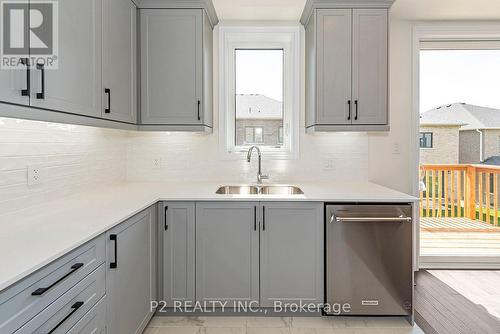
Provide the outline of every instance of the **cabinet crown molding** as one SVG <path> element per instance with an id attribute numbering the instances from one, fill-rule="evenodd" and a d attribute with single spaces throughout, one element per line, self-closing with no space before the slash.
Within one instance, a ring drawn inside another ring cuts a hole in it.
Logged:
<path id="1" fill-rule="evenodd" d="M 214 6 L 211 0 L 136 0 L 139 9 L 153 9 L 157 8 L 178 9 L 204 9 L 207 14 L 211 24 L 213 28 L 218 24 L 219 20 Z"/>
<path id="2" fill-rule="evenodd" d="M 307 0 L 307 1 L 300 19 L 300 22 L 304 25 L 306 25 L 313 11 L 317 9 L 331 9 L 342 8 L 346 9 L 355 8 L 390 8 L 395 1 L 396 0 Z"/>

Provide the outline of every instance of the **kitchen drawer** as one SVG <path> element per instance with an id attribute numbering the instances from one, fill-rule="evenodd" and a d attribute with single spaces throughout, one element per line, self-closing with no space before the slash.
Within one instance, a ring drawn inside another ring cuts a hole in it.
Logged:
<path id="1" fill-rule="evenodd" d="M 52 334 L 65 333 L 79 321 L 105 294 L 105 265 L 101 263 L 101 266 L 77 284 L 18 330 L 14 334 L 43 334 L 50 333 Z"/>
<path id="2" fill-rule="evenodd" d="M 105 244 L 104 235 L 102 235 L 74 250 L 55 261 L 0 293 L 0 333 L 12 333 L 22 326 L 52 303 L 94 270 L 105 261 Z"/>
<path id="3" fill-rule="evenodd" d="M 96 305 L 75 324 L 66 334 L 104 334 L 106 326 L 106 297 L 103 297 Z"/>

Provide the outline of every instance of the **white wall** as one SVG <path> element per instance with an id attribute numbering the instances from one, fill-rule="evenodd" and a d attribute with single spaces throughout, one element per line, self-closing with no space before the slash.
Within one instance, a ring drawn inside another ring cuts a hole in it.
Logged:
<path id="1" fill-rule="evenodd" d="M 89 127 L 3 118 L 0 118 L 0 214 L 11 212 L 27 206 L 32 206 L 99 185 L 124 181 L 126 176 L 126 155 L 127 131 L 93 128 Z M 40 185 L 27 186 L 27 168 L 30 164 L 41 167 L 43 181 Z"/>
<path id="2" fill-rule="evenodd" d="M 412 154 L 418 154 L 413 146 L 415 131 L 412 126 L 412 30 L 413 25 L 411 21 L 394 19 L 391 12 L 390 29 L 390 50 L 389 54 L 390 62 L 390 88 L 389 93 L 390 121 L 391 131 L 387 133 L 369 135 L 369 180 L 403 192 L 410 193 L 412 189 L 414 167 L 411 160 Z"/>
<path id="3" fill-rule="evenodd" d="M 218 37 L 216 28 L 214 37 L 214 132 L 210 135 L 205 135 L 182 133 L 132 133 L 127 152 L 127 179 L 135 181 L 169 180 L 173 181 L 192 180 L 208 180 L 224 182 L 256 182 L 256 158 L 250 165 L 244 160 L 221 160 L 218 151 L 218 127 L 219 123 L 218 110 Z M 305 75 L 304 47 L 302 47 L 301 66 L 300 149 L 298 160 L 268 160 L 263 153 L 263 173 L 270 175 L 270 182 L 317 181 L 317 182 L 352 179 L 361 180 L 368 180 L 369 146 L 368 137 L 365 133 L 351 134 L 337 133 L 310 135 L 305 134 L 305 83 L 303 79 Z M 161 157 L 162 163 L 161 169 L 152 169 L 152 160 Z M 325 170 L 324 165 L 327 160 L 333 160 L 334 170 Z M 302 43 L 304 38 L 302 30 Z"/>

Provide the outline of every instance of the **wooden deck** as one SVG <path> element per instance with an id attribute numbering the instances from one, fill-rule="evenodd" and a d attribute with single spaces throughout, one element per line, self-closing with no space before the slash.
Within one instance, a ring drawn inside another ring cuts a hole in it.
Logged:
<path id="1" fill-rule="evenodd" d="M 420 256 L 477 256 L 500 257 L 500 227 L 489 224 L 481 221 L 464 218 L 438 217 L 422 217 L 420 220 Z"/>

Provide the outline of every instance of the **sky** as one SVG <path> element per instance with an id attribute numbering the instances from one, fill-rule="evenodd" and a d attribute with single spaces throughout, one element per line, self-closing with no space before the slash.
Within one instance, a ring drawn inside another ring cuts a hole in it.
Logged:
<path id="1" fill-rule="evenodd" d="M 236 94 L 261 94 L 279 101 L 283 102 L 283 50 L 236 50 L 235 60 L 236 74 Z"/>
<path id="2" fill-rule="evenodd" d="M 459 102 L 487 107 L 500 109 L 500 50 L 422 50 L 420 56 L 420 113 L 424 112 L 439 106 Z"/>

